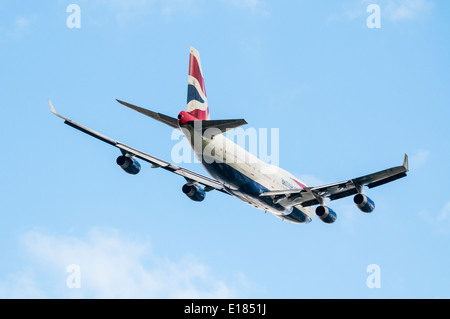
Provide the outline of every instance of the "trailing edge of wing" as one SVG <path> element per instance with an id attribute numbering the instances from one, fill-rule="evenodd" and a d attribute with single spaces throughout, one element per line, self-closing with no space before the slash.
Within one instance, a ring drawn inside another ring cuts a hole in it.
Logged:
<path id="1" fill-rule="evenodd" d="M 264 192 L 259 195 L 261 197 L 274 196 L 283 195 L 287 195 L 296 194 L 302 192 L 302 190 L 298 189 L 291 189 L 289 190 L 280 190 L 270 191 Z"/>
<path id="2" fill-rule="evenodd" d="M 50 109 L 53 114 L 65 121 L 64 123 L 74 128 L 100 140 L 116 147 L 120 149 L 123 154 L 128 154 L 134 156 L 152 164 L 156 167 L 160 167 L 183 177 L 189 181 L 197 182 L 205 186 L 209 189 L 213 189 L 229 194 L 225 189 L 224 184 L 216 180 L 186 169 L 179 166 L 150 155 L 126 145 L 112 139 L 106 136 L 73 121 L 57 113 L 50 100 L 49 101 Z"/>
<path id="3" fill-rule="evenodd" d="M 295 190 L 277 190 L 261 193 L 260 196 L 279 196 L 284 195 L 288 197 L 294 194 L 292 204 L 300 204 L 305 207 L 319 204 L 319 199 L 327 197 L 334 200 L 353 195 L 358 193 L 364 185 L 370 188 L 377 187 L 404 177 L 407 176 L 408 168 L 408 156 L 405 154 L 403 161 L 403 165 L 391 168 L 367 175 L 352 179 L 343 182 L 308 188 Z"/>

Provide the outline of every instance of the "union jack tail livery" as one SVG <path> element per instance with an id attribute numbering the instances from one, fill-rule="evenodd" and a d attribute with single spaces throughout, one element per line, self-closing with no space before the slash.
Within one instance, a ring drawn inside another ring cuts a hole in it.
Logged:
<path id="1" fill-rule="evenodd" d="M 187 100 L 187 112 L 199 120 L 210 120 L 209 109 L 206 94 L 205 86 L 201 64 L 199 52 L 191 46 L 190 50 L 189 69 L 188 85 Z"/>

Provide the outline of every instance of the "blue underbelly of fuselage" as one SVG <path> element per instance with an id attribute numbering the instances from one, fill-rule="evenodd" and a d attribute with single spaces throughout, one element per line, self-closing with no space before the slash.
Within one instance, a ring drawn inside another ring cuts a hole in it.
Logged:
<path id="1" fill-rule="evenodd" d="M 273 202 L 272 198 L 267 196 L 261 197 L 259 195 L 264 192 L 269 191 L 267 187 L 263 186 L 241 172 L 226 163 L 222 163 L 214 161 L 211 163 L 202 162 L 202 163 L 205 168 L 214 178 L 233 187 L 227 190 L 242 200 L 260 209 L 278 214 L 286 212 L 286 208 Z"/>

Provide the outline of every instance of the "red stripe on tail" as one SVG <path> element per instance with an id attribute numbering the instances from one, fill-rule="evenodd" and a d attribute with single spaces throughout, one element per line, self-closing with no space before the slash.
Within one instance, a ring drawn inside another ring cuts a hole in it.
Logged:
<path id="1" fill-rule="evenodd" d="M 189 73 L 189 75 L 194 77 L 195 78 L 196 78 L 199 83 L 204 95 L 205 95 L 206 98 L 206 93 L 203 76 L 200 69 L 198 62 L 195 56 L 191 54 L 190 53 Z"/>
<path id="2" fill-rule="evenodd" d="M 195 117 L 199 120 L 207 120 L 209 115 L 209 110 L 205 111 L 199 110 L 200 109 L 196 109 L 188 113 L 191 115 Z"/>

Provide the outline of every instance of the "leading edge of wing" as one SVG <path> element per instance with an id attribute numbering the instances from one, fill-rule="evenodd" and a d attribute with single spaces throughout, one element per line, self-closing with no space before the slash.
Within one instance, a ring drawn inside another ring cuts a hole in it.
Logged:
<path id="1" fill-rule="evenodd" d="M 220 191 L 224 193 L 229 194 L 222 183 L 218 181 L 208 177 L 181 167 L 143 152 L 121 143 L 71 120 L 57 113 L 51 101 L 49 100 L 50 109 L 53 114 L 65 121 L 64 123 L 74 128 L 100 140 L 116 147 L 120 149 L 122 153 L 131 155 L 141 159 L 151 164 L 155 167 L 160 167 L 183 177 L 187 180 L 197 182 L 212 189 Z"/>

